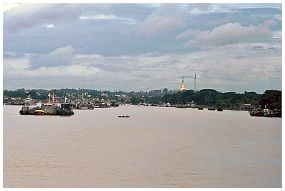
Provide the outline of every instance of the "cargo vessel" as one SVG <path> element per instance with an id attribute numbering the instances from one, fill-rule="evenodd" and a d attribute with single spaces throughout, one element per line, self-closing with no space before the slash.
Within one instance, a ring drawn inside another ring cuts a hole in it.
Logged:
<path id="1" fill-rule="evenodd" d="M 27 100 L 26 99 L 25 104 L 20 111 L 19 110 L 20 115 L 58 115 L 69 116 L 74 114 L 70 103 L 54 103 L 54 94 L 53 97 L 53 103 L 50 103 L 50 93 L 49 95 L 49 102 L 47 103 L 43 103 L 39 102 L 35 104 L 31 101 L 33 100 Z"/>
<path id="2" fill-rule="evenodd" d="M 63 103 L 59 104 L 55 104 L 57 105 L 51 104 L 53 105 L 48 104 L 44 104 L 33 106 L 26 106 L 28 105 L 23 106 L 21 110 L 18 112 L 22 115 L 60 115 L 69 116 L 74 114 L 69 103 Z"/>

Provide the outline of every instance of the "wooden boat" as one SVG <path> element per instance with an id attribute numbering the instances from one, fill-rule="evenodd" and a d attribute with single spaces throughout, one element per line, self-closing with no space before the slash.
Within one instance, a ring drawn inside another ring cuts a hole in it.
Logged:
<path id="1" fill-rule="evenodd" d="M 131 116 L 125 115 L 120 115 L 117 117 L 124 118 L 129 118 Z"/>

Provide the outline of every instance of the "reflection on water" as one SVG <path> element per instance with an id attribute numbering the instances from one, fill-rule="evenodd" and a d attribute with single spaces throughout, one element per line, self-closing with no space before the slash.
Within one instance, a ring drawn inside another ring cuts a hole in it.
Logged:
<path id="1" fill-rule="evenodd" d="M 13 106 L 4 106 L 4 187 L 281 187 L 281 118 L 266 118 L 250 117 L 247 112 L 237 111 L 225 111 L 221 112 L 204 110 L 130 106 L 122 106 L 118 108 L 87 110 L 74 110 L 75 115 L 70 117 L 50 116 L 21 116 L 18 112 L 21 107 Z M 118 115 L 129 115 L 131 118 L 119 118 Z"/>

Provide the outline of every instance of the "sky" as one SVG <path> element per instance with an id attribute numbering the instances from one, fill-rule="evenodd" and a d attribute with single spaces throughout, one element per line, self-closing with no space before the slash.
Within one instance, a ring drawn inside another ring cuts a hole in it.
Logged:
<path id="1" fill-rule="evenodd" d="M 261 93 L 268 89 L 276 89 L 281 90 L 282 76 L 282 4 L 182 4 L 148 4 L 144 3 L 132 4 L 73 4 L 3 4 L 3 77 L 4 89 L 12 90 L 22 88 L 30 89 L 75 88 L 83 88 L 115 91 L 119 90 L 128 91 L 143 91 L 166 88 L 171 89 L 178 89 L 183 75 L 187 89 L 194 89 L 194 76 L 197 75 L 197 89 L 204 89 L 209 88 L 224 92 L 232 91 L 236 92 L 253 91 Z"/>

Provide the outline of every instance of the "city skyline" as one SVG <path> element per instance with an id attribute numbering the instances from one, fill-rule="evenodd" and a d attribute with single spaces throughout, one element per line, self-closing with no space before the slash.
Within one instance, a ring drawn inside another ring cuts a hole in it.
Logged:
<path id="1" fill-rule="evenodd" d="M 194 89 L 194 75 L 197 74 L 197 89 L 215 89 L 222 92 L 231 91 L 239 92 L 250 91 L 261 93 L 268 89 L 276 89 L 281 90 L 282 66 L 282 57 L 281 4 L 275 4 L 4 4 L 3 26 L 4 44 L 3 62 L 4 89 L 12 89 L 25 88 L 29 89 L 78 88 L 110 90 L 136 91 L 161 88 L 178 89 L 183 75 L 187 89 Z"/>

